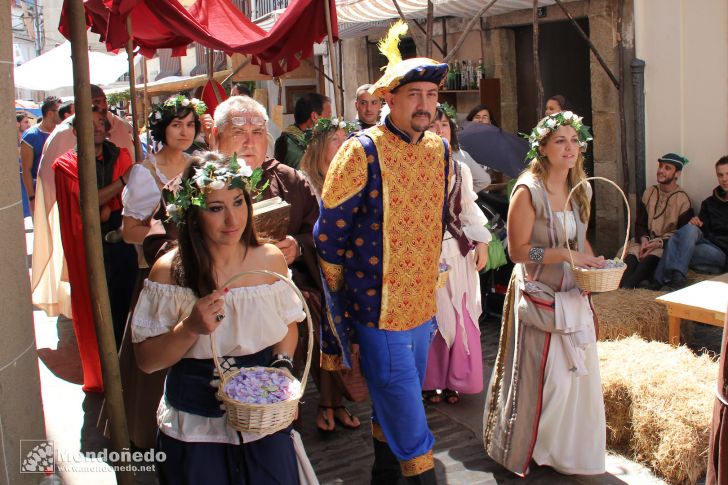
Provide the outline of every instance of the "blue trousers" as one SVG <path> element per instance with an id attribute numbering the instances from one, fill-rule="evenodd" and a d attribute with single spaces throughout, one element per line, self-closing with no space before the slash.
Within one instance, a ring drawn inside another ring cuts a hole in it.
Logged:
<path id="1" fill-rule="evenodd" d="M 372 413 L 373 429 L 380 427 L 392 452 L 401 463 L 427 454 L 433 448 L 434 438 L 428 427 L 421 393 L 426 371 L 429 348 L 436 326 L 435 317 L 408 331 L 390 331 L 358 325 L 356 327 L 360 347 L 361 367 L 368 386 L 373 408 Z"/>
<path id="2" fill-rule="evenodd" d="M 717 274 L 722 273 L 726 263 L 726 254 L 714 244 L 705 238 L 701 229 L 694 224 L 686 224 L 672 235 L 654 273 L 654 279 L 658 282 L 663 284 L 667 283 L 673 271 L 679 271 L 683 276 L 687 275 L 688 267 L 702 273 Z"/>

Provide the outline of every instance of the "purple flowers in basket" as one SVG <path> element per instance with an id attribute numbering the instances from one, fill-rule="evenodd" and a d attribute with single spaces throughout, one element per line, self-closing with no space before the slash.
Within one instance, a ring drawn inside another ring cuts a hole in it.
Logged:
<path id="1" fill-rule="evenodd" d="M 287 376 L 279 371 L 270 371 L 263 367 L 241 368 L 241 372 L 226 383 L 224 388 L 227 395 L 240 402 L 250 404 L 271 404 L 287 400 L 298 395 L 300 391 L 300 382 Z"/>
<path id="2" fill-rule="evenodd" d="M 601 269 L 610 269 L 619 268 L 625 266 L 625 264 L 622 260 L 618 258 L 613 258 L 615 259 L 609 259 L 604 261 L 604 267 Z"/>

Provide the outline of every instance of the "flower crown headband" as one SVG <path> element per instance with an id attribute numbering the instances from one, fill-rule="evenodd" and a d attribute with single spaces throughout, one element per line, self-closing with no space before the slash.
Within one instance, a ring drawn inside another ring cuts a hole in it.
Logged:
<path id="1" fill-rule="evenodd" d="M 162 103 L 153 105 L 149 118 L 150 125 L 154 125 L 162 119 L 165 112 L 170 112 L 174 115 L 178 112 L 180 108 L 186 108 L 191 107 L 199 117 L 207 111 L 207 107 L 205 103 L 196 98 L 188 99 L 185 95 L 179 94 L 171 97 Z"/>
<path id="2" fill-rule="evenodd" d="M 166 194 L 168 220 L 180 224 L 184 223 L 185 212 L 192 206 L 196 206 L 206 210 L 207 206 L 206 196 L 213 190 L 221 190 L 227 186 L 228 190 L 237 189 L 250 192 L 253 199 L 260 195 L 268 185 L 266 181 L 261 187 L 257 187 L 262 179 L 263 172 L 261 168 L 251 169 L 244 160 L 239 164 L 237 158 L 237 154 L 233 154 L 227 167 L 217 168 L 213 163 L 209 162 L 202 167 L 194 169 L 195 173 L 191 178 L 183 180 L 179 177 L 169 184 L 165 190 Z"/>
<path id="3" fill-rule="evenodd" d="M 331 130 L 343 129 L 347 136 L 358 129 L 355 124 L 350 122 L 344 121 L 343 118 L 335 118 L 319 118 L 311 129 L 307 129 L 304 133 L 304 140 L 307 146 L 312 141 L 313 137 L 327 132 Z"/>
<path id="4" fill-rule="evenodd" d="M 541 143 L 545 138 L 562 126 L 572 126 L 575 130 L 579 139 L 580 146 L 584 148 L 588 142 L 593 139 L 588 126 L 582 123 L 583 118 L 569 111 L 551 114 L 543 118 L 531 132 L 529 136 L 523 135 L 528 141 L 530 149 L 526 156 L 526 162 L 539 156 L 538 150 Z"/>
<path id="5" fill-rule="evenodd" d="M 449 119 L 453 121 L 456 127 L 457 125 L 457 113 L 455 108 L 451 105 L 446 102 L 442 102 L 438 106 Z"/>

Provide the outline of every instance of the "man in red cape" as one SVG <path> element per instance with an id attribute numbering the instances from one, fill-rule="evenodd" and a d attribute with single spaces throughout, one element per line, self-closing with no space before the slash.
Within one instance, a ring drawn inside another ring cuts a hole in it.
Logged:
<path id="1" fill-rule="evenodd" d="M 126 183 L 133 162 L 127 149 L 117 147 L 106 139 L 110 124 L 102 112 L 94 107 L 93 112 L 94 140 L 96 161 L 104 260 L 117 344 L 120 342 L 136 275 L 136 256 L 133 246 L 127 245 L 116 238 L 116 230 L 120 226 L 122 205 L 120 195 Z M 88 281 L 88 275 L 80 203 L 78 172 L 78 155 L 75 148 L 58 157 L 52 164 L 54 172 L 59 213 L 61 238 L 68 265 L 74 328 L 78 344 L 84 376 L 83 390 L 87 392 L 103 392 L 103 383 Z"/>

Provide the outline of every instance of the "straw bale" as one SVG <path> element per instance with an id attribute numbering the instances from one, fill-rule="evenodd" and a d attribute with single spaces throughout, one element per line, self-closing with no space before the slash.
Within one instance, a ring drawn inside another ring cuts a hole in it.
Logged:
<path id="1" fill-rule="evenodd" d="M 667 342 L 668 338 L 667 312 L 664 304 L 659 303 L 654 299 L 665 293 L 642 289 L 620 289 L 612 291 L 593 295 L 593 302 L 599 325 L 599 340 L 612 340 L 627 337 L 635 334 L 649 341 L 653 340 Z"/>
<path id="2" fill-rule="evenodd" d="M 604 392 L 608 432 L 608 447 L 624 453 L 653 469 L 655 473 L 671 483 L 695 483 L 706 471 L 715 382 L 717 377 L 717 363 L 707 355 L 696 356 L 685 346 L 676 348 L 659 342 L 649 342 L 634 336 L 619 340 L 599 343 L 600 367 Z"/>

